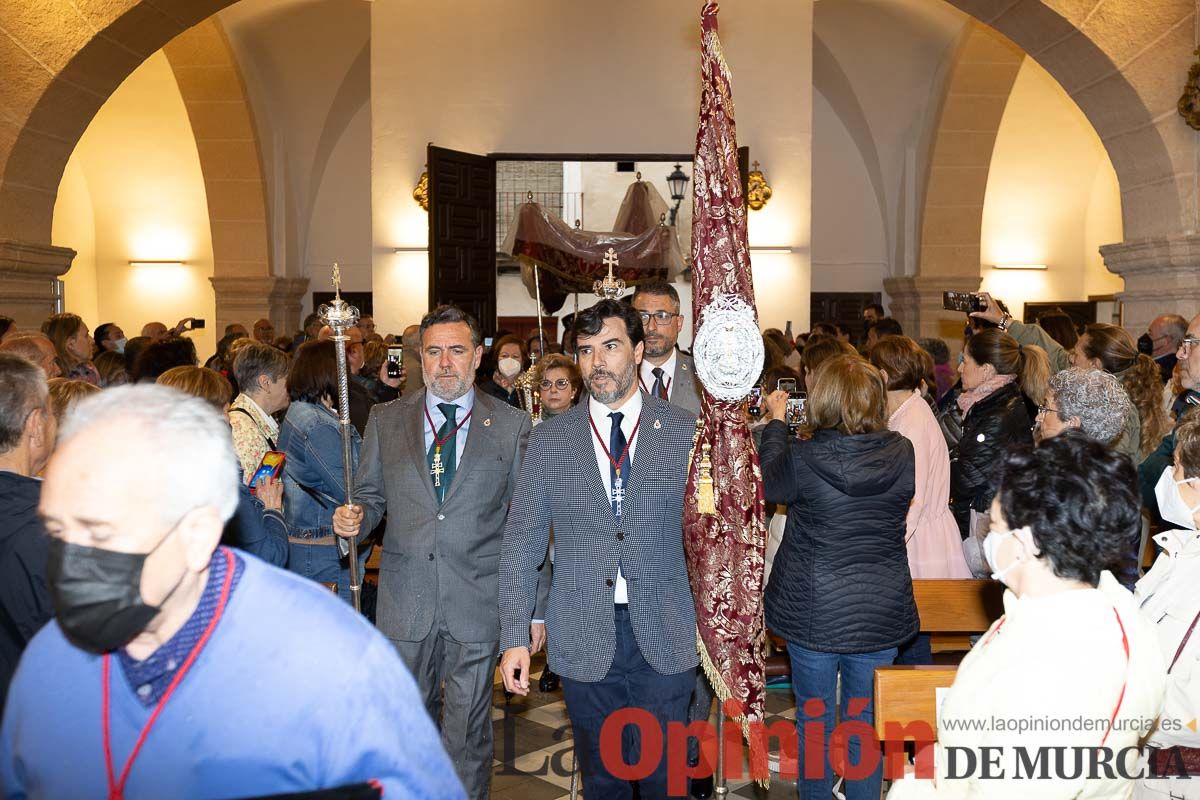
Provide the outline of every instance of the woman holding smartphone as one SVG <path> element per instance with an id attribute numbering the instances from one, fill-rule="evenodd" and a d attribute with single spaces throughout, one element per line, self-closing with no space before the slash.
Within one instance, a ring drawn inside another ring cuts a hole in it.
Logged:
<path id="1" fill-rule="evenodd" d="M 789 435 L 786 424 L 788 392 L 775 391 L 765 399 L 769 421 L 761 435 L 760 454 L 766 503 L 788 506 L 786 529 L 775 559 L 765 598 L 766 619 L 770 629 L 786 640 L 797 709 L 813 698 L 821 701 L 819 712 L 797 716 L 798 727 L 820 720 L 827 748 L 837 718 L 873 724 L 873 677 L 875 667 L 893 664 L 898 647 L 918 634 L 919 623 L 913 595 L 905 540 L 907 511 L 914 494 L 914 453 L 912 444 L 900 434 L 887 429 L 886 388 L 879 370 L 857 356 L 836 356 L 824 362 L 810 377 L 806 419 L 797 438 Z M 879 800 L 883 772 L 878 768 L 866 779 L 847 783 L 847 800 Z M 821 778 L 802 780 L 801 797 L 826 798 L 831 795 L 834 774 L 826 751 Z M 863 763 L 862 741 L 853 737 L 848 745 L 851 763 Z M 800 727 L 800 764 L 806 764 L 804 727 Z M 837 708 L 839 673 L 841 680 L 841 710 Z M 873 737 L 867 746 L 878 747 Z"/>

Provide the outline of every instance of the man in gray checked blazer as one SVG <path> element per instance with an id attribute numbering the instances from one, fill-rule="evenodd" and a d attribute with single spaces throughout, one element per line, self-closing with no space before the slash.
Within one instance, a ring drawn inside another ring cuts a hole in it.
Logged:
<path id="1" fill-rule="evenodd" d="M 607 299 L 576 315 L 575 329 L 580 367 L 591 394 L 588 400 L 538 426 L 531 435 L 505 531 L 500 584 L 502 674 L 508 691 L 528 694 L 529 624 L 551 524 L 554 528 L 555 562 L 545 619 L 549 666 L 560 675 L 583 777 L 585 797 L 612 800 L 632 797 L 632 785 L 613 776 L 609 770 L 621 753 L 600 754 L 599 734 L 606 717 L 621 708 L 636 707 L 651 712 L 665 735 L 668 722 L 685 720 L 697 664 L 695 608 L 687 574 L 682 541 L 682 507 L 695 417 L 638 389 L 637 364 L 643 352 L 641 319 L 635 309 Z M 639 785 L 641 798 L 666 797 L 666 756 Z M 623 754 L 627 764 L 638 761 L 632 747 Z"/>
<path id="2" fill-rule="evenodd" d="M 528 415 L 473 389 L 472 381 L 483 351 L 477 321 L 458 308 L 443 306 L 426 315 L 420 326 L 422 367 L 426 390 L 374 407 L 364 437 L 357 475 L 356 508 L 340 507 L 334 517 L 335 532 L 345 537 L 371 531 L 388 511 L 380 569 L 377 626 L 391 640 L 413 674 L 459 776 L 471 798 L 488 798 L 493 756 L 491 701 L 500 627 L 497 605 L 499 560 L 504 526 L 531 423 Z"/>
<path id="3" fill-rule="evenodd" d="M 639 369 L 639 382 L 643 391 L 667 401 L 695 415 L 699 415 L 701 388 L 692 357 L 678 350 L 677 343 L 683 324 L 680 298 L 677 291 L 669 282 L 657 281 L 638 286 L 629 303 L 639 313 L 645 332 L 643 359 Z"/>

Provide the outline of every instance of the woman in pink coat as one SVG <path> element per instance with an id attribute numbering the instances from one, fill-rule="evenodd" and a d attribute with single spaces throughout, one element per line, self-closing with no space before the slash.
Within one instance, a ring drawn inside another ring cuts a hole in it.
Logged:
<path id="1" fill-rule="evenodd" d="M 972 577 L 964 557 L 960 532 L 949 506 L 950 470 L 948 448 L 936 418 L 921 392 L 921 385 L 932 372 L 932 359 L 914 340 L 901 336 L 888 336 L 878 341 L 870 352 L 870 362 L 883 373 L 888 392 L 888 428 L 910 439 L 915 453 L 915 494 L 907 516 L 906 544 L 910 571 L 913 579 L 963 579 Z M 917 664 L 932 663 L 928 635 L 921 635 L 907 647 L 901 647 L 896 664 Z"/>

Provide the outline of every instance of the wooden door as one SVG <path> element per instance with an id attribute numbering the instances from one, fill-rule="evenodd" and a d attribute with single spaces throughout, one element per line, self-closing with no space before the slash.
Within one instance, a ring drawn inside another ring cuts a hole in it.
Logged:
<path id="1" fill-rule="evenodd" d="M 486 337 L 496 330 L 496 196 L 495 163 L 491 157 L 455 151 L 429 145 L 427 156 L 429 183 L 429 308 L 451 303 L 477 316 Z"/>

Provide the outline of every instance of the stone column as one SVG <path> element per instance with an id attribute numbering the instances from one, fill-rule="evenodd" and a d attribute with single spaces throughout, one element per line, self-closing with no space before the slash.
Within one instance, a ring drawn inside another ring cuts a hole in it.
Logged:
<path id="1" fill-rule="evenodd" d="M 22 242 L 9 239 L 0 239 L 0 312 L 12 316 L 19 327 L 37 329 L 47 317 L 55 311 L 56 281 L 69 270 L 77 251 L 68 248 Z"/>
<path id="2" fill-rule="evenodd" d="M 215 276 L 209 279 L 213 286 L 216 302 L 216 324 L 214 332 L 219 341 L 226 325 L 237 322 L 250 329 L 256 319 L 265 317 L 271 320 L 275 327 L 277 335 L 292 335 L 300 329 L 302 298 L 308 290 L 309 278 Z"/>
<path id="3" fill-rule="evenodd" d="M 953 351 L 961 344 L 966 320 L 963 313 L 943 310 L 942 293 L 946 291 L 975 292 L 979 290 L 981 278 L 977 272 L 973 275 L 924 275 L 889 278 L 884 281 L 884 287 L 891 299 L 890 314 L 899 321 L 906 335 L 912 338 L 932 337 L 944 339 Z"/>
<path id="4" fill-rule="evenodd" d="M 1164 313 L 1178 313 L 1189 319 L 1200 312 L 1200 235 L 1177 235 L 1136 240 L 1102 246 L 1100 250 L 1107 268 L 1125 279 L 1125 290 L 1117 296 L 1124 305 L 1124 327 L 1136 334 L 1145 331 L 1153 318 Z"/>

